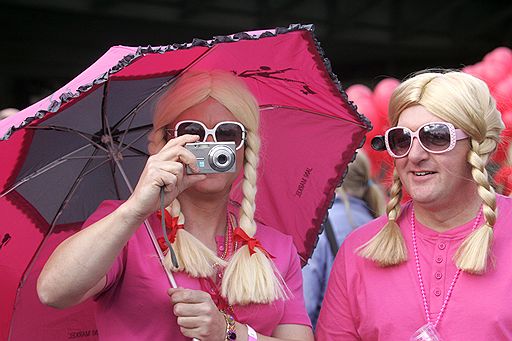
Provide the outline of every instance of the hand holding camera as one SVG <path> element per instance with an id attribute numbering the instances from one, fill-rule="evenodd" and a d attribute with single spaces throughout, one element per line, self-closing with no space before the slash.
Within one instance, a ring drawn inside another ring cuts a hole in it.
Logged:
<path id="1" fill-rule="evenodd" d="M 183 135 L 168 141 L 162 149 L 157 153 L 149 157 L 137 185 L 132 194 L 126 203 L 130 207 L 130 211 L 136 216 L 143 219 L 159 209 L 160 205 L 160 189 L 164 187 L 165 197 L 165 204 L 168 205 L 182 192 L 195 183 L 205 179 L 205 174 L 198 174 L 197 159 L 184 145 L 198 141 L 198 135 Z M 190 168 L 196 170 L 189 175 L 185 174 L 184 167 Z"/>

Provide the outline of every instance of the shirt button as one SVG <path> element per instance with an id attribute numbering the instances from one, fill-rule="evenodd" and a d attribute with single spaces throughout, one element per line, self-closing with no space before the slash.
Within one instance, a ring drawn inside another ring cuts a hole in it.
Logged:
<path id="1" fill-rule="evenodd" d="M 224 245 L 220 245 L 219 248 L 220 251 L 223 252 L 225 248 L 224 249 Z"/>
<path id="2" fill-rule="evenodd" d="M 440 279 L 444 276 L 443 275 L 441 272 L 436 272 L 435 274 L 435 278 L 439 280 Z"/>
<path id="3" fill-rule="evenodd" d="M 441 294 L 441 290 L 436 288 L 435 290 L 434 288 L 434 295 L 436 296 L 440 296 Z"/>
<path id="4" fill-rule="evenodd" d="M 446 248 L 446 244 L 444 243 L 440 243 L 438 246 L 438 247 L 440 250 L 444 250 Z"/>
<path id="5" fill-rule="evenodd" d="M 443 258 L 439 256 L 434 260 L 438 263 L 442 263 L 443 262 Z"/>

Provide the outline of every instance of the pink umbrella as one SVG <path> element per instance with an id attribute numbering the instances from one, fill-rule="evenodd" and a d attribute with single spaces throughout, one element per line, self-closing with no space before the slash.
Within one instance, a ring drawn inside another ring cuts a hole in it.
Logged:
<path id="1" fill-rule="evenodd" d="M 90 302 L 63 312 L 44 307 L 38 302 L 34 287 L 40 269 L 56 244 L 79 229 L 82 223 L 104 199 L 125 199 L 136 182 L 147 157 L 146 136 L 151 128 L 151 111 L 158 94 L 186 70 L 224 69 L 232 72 L 245 81 L 257 98 L 261 109 L 261 140 L 256 219 L 292 236 L 304 263 L 311 255 L 336 186 L 340 183 L 347 166 L 371 125 L 349 102 L 314 36 L 312 25 L 293 25 L 287 28 L 249 32 L 180 44 L 157 47 L 114 47 L 80 75 L 49 97 L 0 122 L 0 156 L 6 166 L 0 168 L 0 209 L 2 213 L 0 237 L 8 235 L 7 241 L 0 247 L 0 270 L 3 278 L 0 284 L 0 336 L 4 339 L 65 339 L 81 336 L 80 340 L 97 338 Z M 241 196 L 239 186 L 234 186 L 231 198 L 235 206 Z"/>

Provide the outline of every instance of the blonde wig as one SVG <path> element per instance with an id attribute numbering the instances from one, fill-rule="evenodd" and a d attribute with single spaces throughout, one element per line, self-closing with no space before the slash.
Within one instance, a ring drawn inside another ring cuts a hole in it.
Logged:
<path id="1" fill-rule="evenodd" d="M 256 234 L 256 224 L 254 220 L 258 158 L 260 145 L 258 132 L 259 120 L 259 109 L 256 100 L 244 83 L 231 73 L 224 71 L 190 71 L 184 74 L 161 97 L 157 104 L 153 121 L 153 129 L 149 136 L 148 149 L 151 155 L 156 153 L 166 144 L 165 128 L 171 123 L 184 111 L 211 97 L 224 106 L 245 126 L 247 133 L 244 152 L 244 168 L 242 186 L 243 197 L 239 214 L 239 225 L 250 238 Z M 251 256 L 247 245 L 241 246 L 227 263 L 187 231 L 185 222 L 177 198 L 171 205 L 171 213 L 173 217 L 179 216 L 179 223 L 185 225 L 185 229 L 179 229 L 173 246 L 177 255 L 180 268 L 173 268 L 168 253 L 165 258 L 166 264 L 172 271 L 185 271 L 193 277 L 209 277 L 215 275 L 215 265 L 226 266 L 223 277 L 221 291 L 230 304 L 267 303 L 286 297 L 284 283 L 276 271 L 273 262 L 259 249 Z"/>
<path id="2" fill-rule="evenodd" d="M 420 105 L 442 120 L 453 124 L 464 131 L 470 138 L 470 150 L 466 159 L 470 165 L 473 179 L 477 185 L 477 192 L 482 201 L 485 223 L 470 234 L 456 252 L 455 259 L 457 267 L 466 272 L 480 274 L 485 272 L 490 259 L 493 236 L 493 228 L 497 216 L 495 191 L 491 185 L 485 166 L 499 142 L 499 136 L 504 127 L 500 112 L 496 109 L 496 103 L 487 86 L 482 80 L 465 73 L 447 70 L 443 72 L 427 72 L 418 74 L 402 83 L 394 92 L 391 98 L 389 108 L 389 120 L 391 126 L 396 126 L 401 113 L 409 107 Z M 360 254 L 384 266 L 399 264 L 407 259 L 407 252 L 400 230 L 396 221 L 400 213 L 401 183 L 395 170 L 389 201 L 386 210 L 388 217 L 388 222 L 376 236 L 360 248 Z"/>

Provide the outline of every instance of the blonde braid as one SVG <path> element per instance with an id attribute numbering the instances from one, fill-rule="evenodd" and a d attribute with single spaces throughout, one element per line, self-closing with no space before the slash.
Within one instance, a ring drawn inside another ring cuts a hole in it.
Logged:
<path id="1" fill-rule="evenodd" d="M 407 260 L 407 251 L 403 237 L 398 224 L 396 222 L 400 213 L 400 203 L 402 196 L 402 185 L 397 172 L 395 168 L 393 175 L 393 183 L 390 190 L 390 199 L 387 205 L 386 209 L 388 220 L 382 229 L 370 240 L 358 248 L 358 254 L 363 257 L 376 262 L 383 267 L 397 265 Z"/>
<path id="2" fill-rule="evenodd" d="M 288 296 L 286 292 L 287 287 L 272 261 L 259 248 L 255 248 L 255 253 L 251 256 L 248 245 L 244 245 L 238 249 L 230 260 L 224 272 L 221 289 L 222 295 L 228 299 L 229 304 L 238 304 L 243 305 L 251 303 L 267 304 L 278 299 L 286 299 Z M 242 183 L 243 198 L 241 204 L 239 225 L 245 231 L 249 237 L 253 237 L 256 232 L 256 224 L 254 220 L 256 189 L 256 173 L 258 162 L 258 156 L 260 144 L 258 136 L 253 132 L 249 130 L 245 148 L 244 179 Z"/>
<path id="3" fill-rule="evenodd" d="M 481 144 L 474 139 L 471 139 L 471 149 L 468 154 L 468 161 L 472 167 L 472 176 L 478 186 L 478 193 L 482 201 L 485 223 L 480 227 L 471 233 L 464 241 L 455 254 L 455 261 L 458 268 L 469 273 L 480 274 L 485 272 L 490 258 L 493 239 L 493 228 L 497 218 L 496 207 L 496 195 L 492 186 L 490 185 L 487 171 L 485 167 L 485 163 L 481 156 Z"/>
<path id="4" fill-rule="evenodd" d="M 228 264 L 223 260 L 190 233 L 184 229 L 178 229 L 176 236 L 175 241 L 172 245 L 175 252 L 179 267 L 175 268 L 172 263 L 169 251 L 164 258 L 165 265 L 172 271 L 184 271 L 193 277 L 210 277 L 216 274 L 214 265 L 225 266 Z M 185 224 L 185 220 L 184 216 L 181 212 L 181 207 L 178 199 L 175 199 L 171 205 L 171 217 L 178 217 L 178 224 Z"/>

